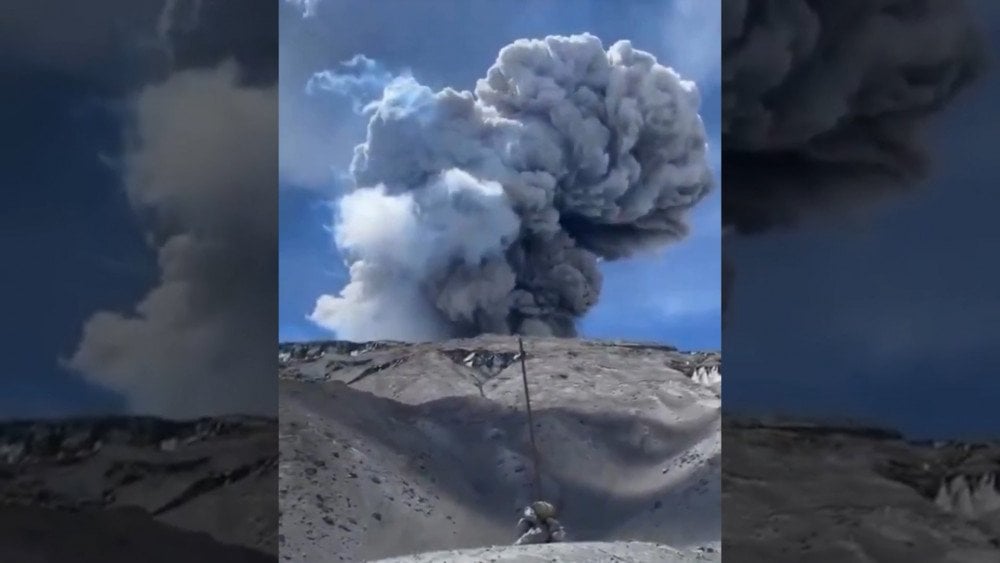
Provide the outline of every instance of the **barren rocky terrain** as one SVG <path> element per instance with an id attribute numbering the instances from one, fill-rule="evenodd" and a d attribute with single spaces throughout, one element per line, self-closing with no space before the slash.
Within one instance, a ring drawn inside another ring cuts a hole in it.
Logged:
<path id="1" fill-rule="evenodd" d="M 484 336 L 427 344 L 328 342 L 279 346 L 281 559 L 302 562 L 361 561 L 434 551 L 511 545 L 518 512 L 535 494 L 517 343 L 512 337 Z M 720 540 L 720 355 L 683 352 L 664 346 L 530 337 L 525 344 L 543 496 L 558 505 L 572 542 L 637 540 L 665 544 L 682 551 L 697 549 L 717 554 Z"/>
<path id="2" fill-rule="evenodd" d="M 138 417 L 116 417 L 42 421 L 17 421 L 0 424 L 0 561 L 275 561 L 277 556 L 277 478 L 276 423 L 273 419 L 237 417 L 178 422 Z"/>
<path id="3" fill-rule="evenodd" d="M 554 562 L 595 563 L 705 563 L 721 561 L 721 554 L 711 548 L 680 551 L 661 544 L 638 542 L 575 542 L 573 543 L 542 544 L 519 546 L 499 546 L 443 551 L 380 560 L 376 563 L 547 563 Z"/>
<path id="4" fill-rule="evenodd" d="M 991 563 L 1000 562 L 1000 443 L 912 442 L 893 432 L 869 428 L 790 422 L 726 420 L 723 465 L 723 536 L 727 559 L 740 563 L 825 562 L 880 562 L 885 561 Z"/>

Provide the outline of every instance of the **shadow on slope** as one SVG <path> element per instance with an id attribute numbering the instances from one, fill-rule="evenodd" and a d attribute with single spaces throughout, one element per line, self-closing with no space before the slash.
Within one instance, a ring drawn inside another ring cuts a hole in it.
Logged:
<path id="1" fill-rule="evenodd" d="M 355 513 L 343 524 L 334 524 L 332 534 L 316 533 L 317 542 L 332 536 L 357 547 L 367 557 L 384 557 L 428 550 L 511 543 L 518 509 L 531 498 L 532 467 L 524 413 L 474 395 L 443 398 L 416 405 L 405 404 L 351 388 L 341 382 L 307 383 L 287 380 L 280 383 L 281 462 L 290 466 L 281 474 L 283 514 L 296 509 L 284 500 L 291 490 L 316 490 L 316 496 L 341 496 L 340 511 L 327 504 L 311 517 L 324 518 L 321 513 Z M 647 540 L 685 546 L 718 541 L 721 524 L 719 510 L 719 461 L 712 451 L 699 451 L 699 445 L 719 435 L 717 411 L 678 425 L 626 413 L 597 413 L 569 408 L 543 408 L 535 411 L 536 436 L 542 456 L 541 467 L 544 496 L 557 503 L 573 540 Z M 416 491 L 398 518 L 387 517 L 397 496 L 392 492 L 398 479 L 404 491 Z M 437 506 L 452 507 L 465 516 L 434 519 Z M 426 516 L 426 523 L 411 518 L 414 513 Z M 378 519 L 368 518 L 368 510 L 378 510 Z M 454 528 L 455 534 L 441 533 L 441 527 Z"/>
<path id="2" fill-rule="evenodd" d="M 215 563 L 223 561 L 237 563 L 270 563 L 276 561 L 276 557 L 245 547 L 221 544 L 206 533 L 184 531 L 157 521 L 145 511 L 137 508 L 69 512 L 34 506 L 0 506 L 0 560 L 22 563 L 51 563 L 71 561 L 75 563 L 132 563 L 140 561 L 144 563 Z"/>

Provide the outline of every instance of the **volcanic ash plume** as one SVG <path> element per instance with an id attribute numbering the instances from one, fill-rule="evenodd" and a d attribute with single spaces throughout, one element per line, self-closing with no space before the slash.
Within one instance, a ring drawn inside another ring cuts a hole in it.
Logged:
<path id="1" fill-rule="evenodd" d="M 911 187 L 927 173 L 929 150 L 922 135 L 929 119 L 947 105 L 981 70 L 985 49 L 962 0 L 860 0 L 814 1 L 724 0 L 723 9 L 723 168 L 728 184 L 724 196 L 724 223 L 746 234 L 796 222 L 808 211 L 862 204 Z"/>
<path id="2" fill-rule="evenodd" d="M 598 260 L 622 258 L 686 235 L 685 213 L 708 193 L 712 185 L 696 86 L 624 40 L 605 50 L 598 37 L 586 35 L 517 41 L 503 48 L 494 64 L 472 92 L 449 89 L 435 92 L 408 76 L 395 77 L 385 88 L 380 99 L 365 105 L 370 117 L 366 142 L 356 147 L 351 170 L 356 187 L 341 201 L 335 229 L 336 242 L 349 263 L 351 280 L 339 296 L 321 296 L 311 318 L 348 339 L 394 338 L 414 341 L 490 332 L 573 336 L 576 320 L 594 305 L 602 288 Z"/>
<path id="3" fill-rule="evenodd" d="M 728 232 L 752 234 L 798 224 L 805 216 L 818 212 L 841 212 L 865 206 L 914 187 L 928 174 L 930 152 L 923 135 L 930 119 L 948 105 L 954 97 L 983 71 L 984 45 L 962 0 L 839 0 L 830 2 L 749 0 L 723 0 L 723 171 L 728 183 L 723 196 L 723 222 Z M 729 303 L 736 268 L 727 263 L 723 286 L 724 302 Z"/>

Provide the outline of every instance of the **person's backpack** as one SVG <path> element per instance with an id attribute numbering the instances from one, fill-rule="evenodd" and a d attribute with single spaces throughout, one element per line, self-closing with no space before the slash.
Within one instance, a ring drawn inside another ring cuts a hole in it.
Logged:
<path id="1" fill-rule="evenodd" d="M 548 502 L 544 501 L 535 501 L 530 506 L 539 520 L 544 521 L 550 518 L 554 518 L 556 515 L 556 510 L 555 506 Z"/>

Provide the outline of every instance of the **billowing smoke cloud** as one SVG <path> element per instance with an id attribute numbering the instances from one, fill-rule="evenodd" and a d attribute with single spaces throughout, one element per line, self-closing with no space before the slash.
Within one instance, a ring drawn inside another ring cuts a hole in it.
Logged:
<path id="1" fill-rule="evenodd" d="M 112 163 L 122 176 L 122 186 L 159 262 L 159 282 L 129 311 L 100 311 L 87 318 L 74 353 L 60 363 L 90 381 L 121 393 L 132 413 L 184 417 L 232 413 L 274 413 L 276 392 L 274 342 L 277 326 L 274 298 L 277 292 L 277 107 L 278 6 L 271 0 L 109 0 L 93 3 L 59 1 L 8 3 L 0 20 L 0 68 L 14 76 L 24 76 L 29 93 L 57 87 L 88 94 L 83 127 L 91 127 L 90 111 L 110 109 L 106 117 L 123 120 L 123 155 L 85 155 Z M 53 162 L 76 161 L 79 155 L 59 155 Z M 102 103 L 91 105 L 90 94 Z"/>
<path id="2" fill-rule="evenodd" d="M 930 118 L 939 112 L 982 71 L 983 45 L 961 0 L 850 0 L 833 2 L 746 0 L 725 0 L 723 14 L 723 171 L 728 183 L 724 196 L 724 223 L 746 233 L 793 224 L 812 211 L 868 203 L 914 186 L 928 171 L 929 152 L 923 136 Z"/>
<path id="3" fill-rule="evenodd" d="M 132 205 L 146 218 L 158 251 L 161 280 L 137 306 L 134 313 L 99 312 L 87 321 L 79 347 L 67 363 L 90 380 L 124 394 L 132 411 L 172 417 L 188 417 L 222 413 L 266 413 L 274 411 L 274 359 L 271 349 L 254 344 L 273 341 L 276 322 L 273 297 L 276 293 L 276 259 L 277 89 L 241 87 L 237 65 L 228 63 L 216 68 L 176 72 L 166 82 L 146 87 L 134 101 L 129 150 L 123 157 L 124 185 Z"/>
<path id="4" fill-rule="evenodd" d="M 796 225 L 813 214 L 850 211 L 914 189 L 930 170 L 930 152 L 924 136 L 930 120 L 982 72 L 984 56 L 983 42 L 961 0 L 849 0 L 832 2 L 748 0 L 723 1 L 723 173 L 728 183 L 723 195 L 723 224 L 730 233 L 752 234 Z M 735 273 L 731 265 L 726 267 L 724 293 L 730 292 Z"/>
<path id="5" fill-rule="evenodd" d="M 366 141 L 356 148 L 351 170 L 356 188 L 341 201 L 335 228 L 336 242 L 349 263 L 351 279 L 339 296 L 321 296 L 311 318 L 349 339 L 396 338 L 415 340 L 484 333 L 575 334 L 575 321 L 595 304 L 601 291 L 600 259 L 619 259 L 686 235 L 685 214 L 707 194 L 713 182 L 706 156 L 706 134 L 698 113 L 699 95 L 696 86 L 623 40 L 605 50 L 598 37 L 586 35 L 517 41 L 503 48 L 494 64 L 472 92 L 448 89 L 436 92 L 405 75 L 391 79 L 379 99 L 366 105 L 370 118 Z M 317 79 L 328 85 L 362 84 L 327 72 Z"/>
<path id="6" fill-rule="evenodd" d="M 145 58 L 137 62 L 138 71 L 105 87 L 109 99 L 123 101 L 125 151 L 117 158 L 123 186 L 157 256 L 161 279 L 130 312 L 98 311 L 86 321 L 76 350 L 63 364 L 89 380 L 122 394 L 131 412 L 179 418 L 230 413 L 266 414 L 275 412 L 274 355 L 266 343 L 273 342 L 278 320 L 272 298 L 277 292 L 277 5 L 267 0 L 235 3 L 218 0 L 146 0 L 125 6 L 107 21 L 98 31 L 74 31 L 97 59 L 94 65 L 121 71 L 108 60 L 154 51 L 153 64 Z M 89 74 L 89 64 L 69 65 L 77 59 L 68 52 L 63 58 L 46 56 L 47 66 L 68 73 Z M 124 25 L 133 41 L 105 41 L 108 28 Z M 100 71 L 92 79 L 104 80 Z"/>

